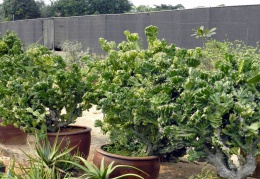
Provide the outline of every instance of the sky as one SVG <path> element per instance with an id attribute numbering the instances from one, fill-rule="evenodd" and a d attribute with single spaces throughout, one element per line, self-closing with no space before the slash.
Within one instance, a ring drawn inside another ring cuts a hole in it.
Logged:
<path id="1" fill-rule="evenodd" d="M 211 0 L 128 0 L 131 2 L 136 6 L 143 5 L 148 5 L 150 6 L 163 4 L 172 5 L 182 4 L 185 8 L 186 9 L 195 8 L 201 6 L 209 7 L 213 7 L 223 4 L 226 6 L 246 5 L 259 4 L 260 6 L 260 0 L 213 0 L 215 1 Z M 50 4 L 50 0 L 43 0 L 48 4 Z M 4 0 L 0 0 L 0 3 L 4 2 L 2 1 Z"/>

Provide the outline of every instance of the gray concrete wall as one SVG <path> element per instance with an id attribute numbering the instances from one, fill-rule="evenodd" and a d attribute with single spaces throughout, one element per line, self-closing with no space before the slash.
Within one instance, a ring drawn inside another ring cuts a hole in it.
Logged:
<path id="1" fill-rule="evenodd" d="M 98 44 L 98 39 L 105 36 L 105 24 L 106 18 L 105 20 L 106 15 L 102 15 L 98 16 L 82 16 L 67 18 L 54 18 L 54 26 L 55 32 L 54 36 L 55 48 L 59 48 L 58 49 L 62 47 L 62 43 L 67 40 L 72 41 L 80 41 L 83 47 L 83 50 L 89 49 L 90 52 L 95 52 L 100 51 L 100 47 L 99 42 Z"/>
<path id="2" fill-rule="evenodd" d="M 36 43 L 43 44 L 43 34 L 42 19 L 34 19 L 30 20 L 25 20 L 10 22 L 6 22 L 0 23 L 0 31 L 3 36 L 6 32 L 8 30 L 11 32 L 16 32 L 23 42 L 24 42 L 25 46 L 27 46 L 33 43 Z"/>
<path id="3" fill-rule="evenodd" d="M 54 49 L 55 44 L 53 43 L 55 43 L 54 38 L 54 20 L 52 17 L 51 19 L 47 19 L 43 20 L 43 43 L 46 47 L 50 49 Z"/>
<path id="4" fill-rule="evenodd" d="M 223 40 L 228 39 L 231 41 L 237 40 L 241 40 L 245 41 L 248 45 L 255 45 L 256 42 L 260 40 L 260 19 L 259 21 L 260 13 L 260 5 L 257 5 L 253 6 L 240 6 L 228 7 L 227 9 L 223 8 L 211 8 L 210 11 L 210 28 L 215 27 L 217 27 L 217 34 L 213 37 L 219 40 Z"/>
<path id="5" fill-rule="evenodd" d="M 191 48 L 198 46 L 202 46 L 202 41 L 191 36 L 193 33 L 192 29 L 196 29 L 203 25 L 207 28 L 217 27 L 217 35 L 212 37 L 218 40 L 222 40 L 229 39 L 230 41 L 237 40 L 243 40 L 249 45 L 255 45 L 260 39 L 260 20 L 257 19 L 260 17 L 260 5 L 252 5 L 248 6 L 235 6 L 227 7 L 205 8 L 181 10 L 155 12 L 132 14 L 97 15 L 61 18 L 39 19 L 0 23 L 0 32 L 4 33 L 8 29 L 17 32 L 21 39 L 28 44 L 38 42 L 45 45 L 49 48 L 61 48 L 62 44 L 65 40 L 76 41 L 82 42 L 83 50 L 89 49 L 90 52 L 97 53 L 102 53 L 98 40 L 101 36 L 109 41 L 114 41 L 118 43 L 125 40 L 124 30 L 128 30 L 132 33 L 138 33 L 146 47 L 146 41 L 144 33 L 145 26 L 154 25 L 159 28 L 159 38 L 165 38 L 169 43 L 173 43 L 180 47 Z"/>

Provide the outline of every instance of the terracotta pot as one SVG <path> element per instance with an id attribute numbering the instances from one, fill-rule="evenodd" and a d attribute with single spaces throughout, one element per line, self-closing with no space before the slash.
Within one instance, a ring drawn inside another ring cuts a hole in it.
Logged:
<path id="1" fill-rule="evenodd" d="M 256 168 L 252 176 L 252 178 L 260 178 L 260 157 L 258 154 L 256 157 Z"/>
<path id="2" fill-rule="evenodd" d="M 17 128 L 12 125 L 8 125 L 4 126 L 0 126 L 0 143 L 8 145 L 19 145 L 26 144 L 27 142 L 27 134 L 19 129 L 20 128 Z M 0 122 L 1 124 L 2 120 L 0 117 Z"/>
<path id="3" fill-rule="evenodd" d="M 134 157 L 122 156 L 109 153 L 106 152 L 101 149 L 102 145 L 100 148 L 97 148 L 94 154 L 93 163 L 98 167 L 100 167 L 100 164 L 102 160 L 102 158 L 104 158 L 104 162 L 106 166 L 110 164 L 110 163 L 114 161 L 114 165 L 130 165 L 142 170 L 150 175 L 148 176 L 136 170 L 128 168 L 119 168 L 114 171 L 110 176 L 111 178 L 119 176 L 123 174 L 129 173 L 133 173 L 138 174 L 145 178 L 146 179 L 157 179 L 159 174 L 160 166 L 160 160 L 158 156 L 138 157 Z M 129 179 L 134 177 L 125 177 L 125 179 Z"/>
<path id="4" fill-rule="evenodd" d="M 74 154 L 78 151 L 80 152 L 83 157 L 87 159 L 89 154 L 90 147 L 91 141 L 91 131 L 92 129 L 88 127 L 76 126 L 70 126 L 67 128 L 61 129 L 58 136 L 58 143 L 59 143 L 63 140 L 61 147 L 61 149 L 65 148 L 69 141 L 69 147 L 78 146 L 70 153 Z M 48 132 L 47 134 L 50 144 L 53 144 L 57 134 L 57 132 Z"/>

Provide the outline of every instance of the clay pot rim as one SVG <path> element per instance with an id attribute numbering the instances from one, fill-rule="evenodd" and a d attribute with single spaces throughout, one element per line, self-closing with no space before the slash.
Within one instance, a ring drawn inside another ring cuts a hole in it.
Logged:
<path id="1" fill-rule="evenodd" d="M 59 132 L 59 136 L 74 135 L 80 134 L 83 133 L 90 132 L 92 129 L 90 127 L 77 125 L 71 125 L 68 127 L 82 128 L 86 128 L 82 130 L 81 130 L 66 132 Z M 57 134 L 57 132 L 47 132 L 47 135 L 50 136 L 56 136 Z"/>
<path id="2" fill-rule="evenodd" d="M 99 147 L 95 149 L 97 152 L 103 154 L 105 156 L 107 156 L 115 158 L 120 158 L 126 160 L 143 160 L 141 161 L 150 160 L 160 160 L 159 156 L 150 156 L 138 157 L 124 156 L 115 154 L 109 153 L 101 149 L 101 147 L 108 145 L 110 144 L 103 144 L 105 145 L 100 145 Z"/>

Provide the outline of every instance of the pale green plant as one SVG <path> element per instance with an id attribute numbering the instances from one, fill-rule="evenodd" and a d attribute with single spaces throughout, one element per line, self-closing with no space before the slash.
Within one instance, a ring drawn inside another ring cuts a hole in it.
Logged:
<path id="1" fill-rule="evenodd" d="M 83 47 L 81 43 L 77 41 L 69 41 L 67 40 L 63 42 L 62 47 L 62 51 L 65 52 L 64 57 L 65 55 L 66 62 L 69 66 L 70 65 L 74 63 L 82 67 L 84 67 L 84 60 L 82 60 L 83 56 L 84 58 L 88 57 L 90 58 L 89 52 L 88 48 L 86 51 L 83 51 Z"/>
<path id="2" fill-rule="evenodd" d="M 260 122 L 259 118 L 260 110 L 259 92 L 260 88 L 260 67 L 259 54 L 250 48 L 244 51 L 243 47 L 239 46 L 226 52 L 222 50 L 223 56 L 216 61 L 214 70 L 203 71 L 197 68 L 190 68 L 188 71 L 189 77 L 182 81 L 183 89 L 177 99 L 178 103 L 175 103 L 170 112 L 174 117 L 176 123 L 168 128 L 168 133 L 174 133 L 178 140 L 182 140 L 190 149 L 188 153 L 188 160 L 193 161 L 202 158 L 206 158 L 206 160 L 216 167 L 219 176 L 230 179 L 244 179 L 253 174 L 256 167 L 256 157 L 259 153 L 259 144 L 260 138 L 259 134 L 260 128 Z M 236 164 L 232 159 L 233 154 L 238 156 Z M 239 151 L 244 151 L 242 155 Z M 164 113 L 168 114 L 169 110 Z"/>
<path id="3" fill-rule="evenodd" d="M 205 47 L 205 43 L 207 39 L 216 34 L 216 29 L 215 27 L 210 29 L 204 29 L 204 26 L 202 26 L 197 29 L 192 29 L 194 32 L 195 33 L 190 36 L 196 36 L 197 39 L 201 38 L 202 39 L 203 47 L 203 48 Z"/>
<path id="4" fill-rule="evenodd" d="M 23 175 L 16 174 L 14 171 L 12 172 L 14 176 L 19 179 L 21 178 L 28 179 L 39 179 L 37 178 L 46 179 L 55 179 L 72 175 L 73 173 L 74 172 L 70 172 L 76 167 L 67 161 L 78 161 L 75 157 L 76 153 L 75 155 L 70 154 L 70 152 L 77 146 L 69 148 L 68 145 L 64 148 L 62 150 L 61 145 L 63 141 L 58 142 L 58 133 L 57 135 L 53 143 L 54 144 L 50 144 L 47 137 L 43 140 L 39 140 L 37 136 L 35 146 L 36 155 L 30 155 L 23 151 L 26 156 L 27 156 L 29 160 L 28 159 L 29 166 L 24 167 L 23 165 L 19 165 L 19 169 L 21 174 Z"/>
<path id="5" fill-rule="evenodd" d="M 200 173 L 193 175 L 190 177 L 188 178 L 191 179 L 221 179 L 217 176 L 216 172 L 215 172 L 211 169 L 207 168 L 209 167 L 204 167 Z"/>
<path id="6" fill-rule="evenodd" d="M 173 158 L 183 156 L 186 150 L 183 145 L 182 141 L 171 140 L 174 133 L 168 133 L 164 132 L 165 127 L 172 123 L 173 118 L 170 113 L 162 117 L 159 116 L 167 107 L 169 103 L 176 103 L 175 99 L 182 90 L 183 80 L 187 75 L 188 66 L 195 66 L 199 65 L 200 49 L 190 50 L 188 51 L 184 49 L 176 48 L 174 44 L 168 44 L 166 40 L 162 40 L 158 39 L 158 28 L 154 26 L 150 26 L 145 29 L 146 39 L 148 43 L 148 48 L 143 48 L 139 42 L 139 35 L 128 31 L 124 31 L 127 41 L 120 42 L 117 46 L 115 42 L 109 42 L 103 38 L 99 39 L 102 49 L 108 54 L 106 59 L 98 61 L 89 67 L 99 75 L 95 84 L 96 90 L 100 95 L 98 106 L 102 111 L 104 115 L 104 120 L 96 120 L 95 126 L 101 127 L 102 132 L 109 135 L 113 151 L 107 151 L 105 152 L 121 154 L 129 156 L 150 156 L 155 155 L 159 156 L 165 160 L 172 160 Z"/>
<path id="7" fill-rule="evenodd" d="M 49 143 L 47 136 L 45 140 L 36 143 L 35 148 L 38 157 L 37 159 L 33 159 L 35 158 L 28 156 L 33 160 L 34 160 L 39 163 L 43 163 L 44 167 L 50 169 L 54 168 L 56 172 L 60 172 L 65 173 L 74 167 L 64 161 L 65 159 L 69 161 L 69 160 L 73 160 L 73 156 L 70 153 L 76 146 L 69 148 L 68 145 L 64 148 L 62 150 L 61 145 L 64 141 L 62 139 L 59 143 L 58 140 L 58 133 L 53 144 L 51 144 Z"/>
<path id="8" fill-rule="evenodd" d="M 260 54 L 259 45 L 257 42 L 255 46 L 250 46 L 245 44 L 245 42 L 238 40 L 232 42 L 228 40 L 221 42 L 213 39 L 206 42 L 205 47 L 202 51 L 202 55 L 200 68 L 204 70 L 214 70 L 215 68 L 215 63 L 220 60 L 226 58 L 226 54 L 230 53 L 237 59 L 249 58 L 253 58 L 257 60 L 260 60 Z"/>
<path id="9" fill-rule="evenodd" d="M 0 74 L 1 78 L 0 83 L 0 111 L 3 121 L 3 125 L 11 124 L 27 133 L 38 133 L 40 138 L 46 136 L 46 131 L 51 132 L 56 132 L 61 128 L 67 127 L 70 124 L 75 123 L 77 118 L 82 116 L 82 112 L 90 108 L 93 103 L 84 101 L 83 104 L 83 97 L 86 92 L 92 88 L 94 79 L 90 79 L 87 72 L 82 73 L 83 69 L 76 64 L 67 65 L 61 56 L 51 54 L 46 47 L 40 46 L 33 46 L 22 54 L 16 55 L 5 55 L 1 57 L 0 64 Z"/>
<path id="10" fill-rule="evenodd" d="M 132 177 L 139 178 L 143 179 L 143 177 L 137 174 L 131 173 L 124 174 L 113 178 L 110 178 L 109 175 L 114 171 L 119 168 L 131 168 L 143 173 L 144 174 L 148 176 L 149 176 L 148 174 L 141 170 L 135 167 L 128 165 L 117 165 L 113 166 L 115 162 L 111 162 L 108 166 L 105 166 L 104 161 L 104 157 L 102 160 L 100 164 L 100 168 L 99 168 L 95 165 L 94 164 L 89 162 L 85 159 L 81 157 L 79 157 L 75 156 L 80 159 L 84 165 L 84 166 L 80 164 L 73 162 L 68 162 L 75 165 L 79 168 L 82 169 L 85 174 L 84 174 L 79 178 L 92 179 L 118 179 L 126 177 Z M 71 177 L 70 179 L 72 179 Z"/>

